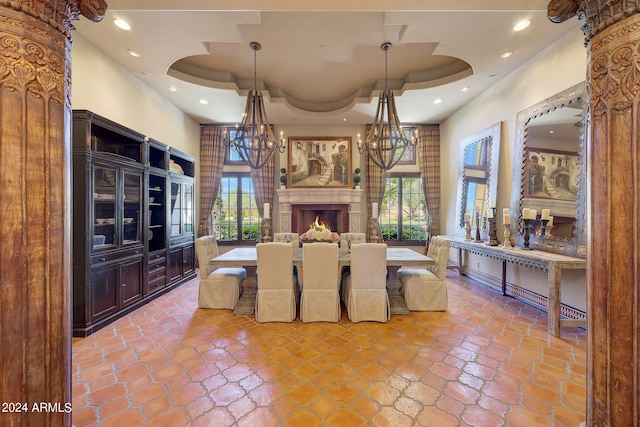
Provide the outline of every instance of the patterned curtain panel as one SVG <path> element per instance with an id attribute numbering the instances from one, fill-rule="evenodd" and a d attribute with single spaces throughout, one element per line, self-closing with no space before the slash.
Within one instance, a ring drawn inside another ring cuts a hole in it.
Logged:
<path id="1" fill-rule="evenodd" d="M 225 127 L 217 125 L 201 125 L 200 150 L 200 224 L 198 232 L 199 236 L 211 235 L 210 224 L 210 216 L 220 184 L 224 162 L 225 147 L 224 140 L 224 135 Z"/>
<path id="2" fill-rule="evenodd" d="M 427 238 L 427 246 L 430 236 L 439 235 L 440 231 L 439 219 L 440 217 L 440 140 L 439 125 L 421 125 L 417 127 L 418 131 L 418 153 L 419 166 L 423 184 L 427 206 L 428 221 Z"/>
<path id="3" fill-rule="evenodd" d="M 378 221 L 373 221 L 372 214 L 372 203 L 377 202 L 379 207 L 378 212 L 381 212 L 382 203 L 386 180 L 385 171 L 381 168 L 373 163 L 370 158 L 367 151 L 365 155 L 366 169 L 367 174 L 365 178 L 368 201 L 367 210 L 368 214 L 367 227 L 367 242 L 373 242 L 382 243 L 382 238 L 381 229 Z"/>
<path id="4" fill-rule="evenodd" d="M 251 174 L 253 187 L 256 200 L 257 208 L 259 215 L 264 219 L 264 203 L 269 203 L 271 212 L 273 212 L 274 186 L 274 169 L 275 157 L 277 154 L 277 150 L 269 161 L 260 169 L 251 169 Z"/>

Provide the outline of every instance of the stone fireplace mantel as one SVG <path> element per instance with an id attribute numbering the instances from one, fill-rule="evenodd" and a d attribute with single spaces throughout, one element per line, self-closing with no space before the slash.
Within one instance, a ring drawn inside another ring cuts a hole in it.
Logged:
<path id="1" fill-rule="evenodd" d="M 297 205 L 316 205 L 320 204 L 333 205 L 339 204 L 348 206 L 349 226 L 349 232 L 361 232 L 360 221 L 363 190 L 359 190 L 347 188 L 306 188 L 302 189 L 277 189 L 279 208 L 279 224 L 280 232 L 295 232 L 292 229 L 292 206 Z"/>

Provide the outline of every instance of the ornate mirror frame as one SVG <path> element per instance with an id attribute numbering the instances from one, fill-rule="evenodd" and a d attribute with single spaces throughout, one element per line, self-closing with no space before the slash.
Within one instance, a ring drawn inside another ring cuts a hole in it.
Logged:
<path id="1" fill-rule="evenodd" d="M 566 106 L 582 105 L 582 130 L 577 153 L 577 186 L 575 208 L 575 219 L 571 238 L 558 237 L 547 235 L 543 236 L 532 233 L 530 237 L 530 248 L 581 258 L 586 258 L 586 196 L 587 192 L 586 177 L 586 123 L 588 103 L 586 97 L 586 82 L 582 82 L 518 113 L 517 117 L 513 169 L 511 207 L 511 227 L 510 231 L 517 247 L 524 247 L 522 208 L 529 207 L 524 204 L 526 178 L 528 125 L 534 119 Z M 551 215 L 553 215 L 553 201 L 550 201 L 551 207 Z"/>
<path id="2" fill-rule="evenodd" d="M 486 152 L 484 175 L 486 178 L 486 189 L 483 204 L 480 209 L 480 212 L 486 212 L 487 204 L 491 199 L 496 200 L 497 194 L 501 132 L 502 122 L 497 123 L 462 140 L 460 144 L 460 149 L 458 182 L 456 200 L 456 235 L 464 236 L 466 233 L 464 227 L 464 215 L 468 209 L 472 217 L 476 207 L 467 207 L 468 182 L 467 177 L 465 160 L 467 151 L 478 142 L 486 142 L 488 149 Z M 475 230 L 475 218 L 471 219 L 471 228 Z"/>

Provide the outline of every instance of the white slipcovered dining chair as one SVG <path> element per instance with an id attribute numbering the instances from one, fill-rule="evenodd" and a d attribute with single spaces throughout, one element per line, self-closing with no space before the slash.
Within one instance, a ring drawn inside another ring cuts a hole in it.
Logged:
<path id="1" fill-rule="evenodd" d="M 337 322 L 341 317 L 338 273 L 338 243 L 310 243 L 303 246 L 303 261 L 302 288 L 300 304 L 300 314 L 302 322 L 313 322 L 318 321 Z"/>
<path id="2" fill-rule="evenodd" d="M 278 233 L 273 233 L 273 241 L 276 242 L 287 242 L 287 235 L 289 241 L 292 245 L 295 248 L 299 248 L 299 235 L 300 234 L 296 233 L 276 232 Z"/>
<path id="3" fill-rule="evenodd" d="M 298 281 L 293 268 L 293 248 L 291 244 L 279 242 L 270 242 L 256 244 L 257 258 L 257 291 L 255 305 L 256 322 L 291 322 L 295 319 L 299 294 Z"/>
<path id="4" fill-rule="evenodd" d="M 346 233 L 341 233 L 340 238 L 340 248 L 344 249 L 348 249 L 349 244 L 348 243 L 350 240 L 351 245 L 363 243 L 366 243 L 366 233 L 361 233 L 350 232 Z"/>
<path id="5" fill-rule="evenodd" d="M 195 240 L 196 253 L 198 259 L 200 275 L 200 281 L 198 297 L 198 308 L 225 309 L 234 309 L 241 294 L 240 289 L 241 284 L 247 276 L 246 270 L 241 267 L 222 267 L 211 265 L 211 259 L 219 255 L 217 242 L 214 236 L 203 236 Z"/>
<path id="6" fill-rule="evenodd" d="M 448 298 L 445 278 L 450 246 L 450 240 L 442 236 L 436 236 L 431 238 L 427 256 L 435 260 L 435 264 L 426 266 L 426 268 L 403 268 L 398 271 L 398 278 L 401 284 L 400 291 L 404 298 L 408 309 L 411 311 L 446 311 L 448 307 Z"/>
<path id="7" fill-rule="evenodd" d="M 386 286 L 387 282 L 386 255 L 387 245 L 383 243 L 363 243 L 352 245 L 350 259 L 350 273 L 342 280 L 342 297 L 347 309 L 349 318 L 352 322 L 369 321 L 388 322 L 390 315 L 389 299 Z"/>

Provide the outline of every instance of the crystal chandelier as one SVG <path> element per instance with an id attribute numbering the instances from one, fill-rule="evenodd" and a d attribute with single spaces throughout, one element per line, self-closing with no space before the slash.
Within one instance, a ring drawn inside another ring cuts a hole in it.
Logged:
<path id="1" fill-rule="evenodd" d="M 284 140 L 281 136 L 280 142 L 276 140 L 266 114 L 262 94 L 257 90 L 256 61 L 256 52 L 261 49 L 261 45 L 257 42 L 251 42 L 250 47 L 254 52 L 254 88 L 248 94 L 246 106 L 241 125 L 236 125 L 236 130 L 235 137 L 228 141 L 230 147 L 235 149 L 242 160 L 252 169 L 259 169 L 263 167 L 273 155 L 276 149 L 283 153 L 285 149 Z"/>
<path id="2" fill-rule="evenodd" d="M 399 162 L 407 149 L 413 149 L 417 142 L 417 139 L 410 140 L 404 133 L 399 120 L 396 109 L 393 91 L 388 89 L 387 62 L 388 51 L 393 45 L 389 42 L 385 42 L 380 47 L 385 53 L 385 72 L 384 91 L 381 92 L 374 121 L 367 135 L 364 143 L 359 140 L 357 141 L 358 149 L 361 154 L 367 151 L 370 158 L 377 166 L 385 170 L 389 170 Z"/>

